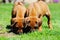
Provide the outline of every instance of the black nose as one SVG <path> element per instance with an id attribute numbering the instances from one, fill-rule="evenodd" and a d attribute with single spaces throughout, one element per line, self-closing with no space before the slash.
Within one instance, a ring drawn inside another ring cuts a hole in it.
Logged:
<path id="1" fill-rule="evenodd" d="M 32 27 L 29 25 L 27 25 L 27 27 Z"/>

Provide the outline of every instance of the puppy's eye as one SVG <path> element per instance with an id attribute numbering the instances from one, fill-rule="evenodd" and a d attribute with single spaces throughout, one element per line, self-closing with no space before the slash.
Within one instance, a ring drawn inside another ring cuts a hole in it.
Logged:
<path id="1" fill-rule="evenodd" d="M 30 23 L 30 21 L 27 21 L 27 23 Z"/>
<path id="2" fill-rule="evenodd" d="M 37 23 L 37 22 L 38 21 L 34 22 Z"/>
<path id="3" fill-rule="evenodd" d="M 27 22 L 30 23 L 30 21 Z"/>

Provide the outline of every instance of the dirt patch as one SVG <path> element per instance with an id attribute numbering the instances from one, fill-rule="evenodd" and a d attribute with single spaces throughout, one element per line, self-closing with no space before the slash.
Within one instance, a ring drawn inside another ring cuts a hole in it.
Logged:
<path id="1" fill-rule="evenodd" d="M 12 37 L 16 35 L 17 34 L 15 34 L 11 32 L 12 33 L 5 32 L 1 32 L 3 29 L 2 25 L 0 25 L 0 36 L 8 37 Z"/>
<path id="2" fill-rule="evenodd" d="M 17 35 L 13 33 L 9 33 L 5 32 L 7 33 L 1 33 L 0 36 L 11 37 L 15 36 Z"/>
<path id="3" fill-rule="evenodd" d="M 1 25 L 0 26 L 0 31 L 3 29 Z"/>

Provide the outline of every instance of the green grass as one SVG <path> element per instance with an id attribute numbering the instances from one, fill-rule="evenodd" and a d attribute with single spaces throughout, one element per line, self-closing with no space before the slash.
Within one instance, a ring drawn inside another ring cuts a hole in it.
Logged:
<path id="1" fill-rule="evenodd" d="M 53 30 L 49 30 L 47 23 L 47 18 L 45 17 L 43 17 L 42 32 L 38 32 L 38 30 L 37 30 L 34 32 L 29 33 L 20 35 L 13 34 L 7 33 L 9 34 L 5 33 L 9 30 L 5 28 L 7 27 L 6 26 L 10 24 L 11 14 L 12 9 L 13 5 L 11 4 L 0 4 L 0 26 L 4 29 L 0 30 L 0 33 L 4 33 L 5 34 L 0 34 L 0 40 L 60 40 L 60 3 L 56 4 L 57 3 L 53 4 L 48 4 L 51 12 L 51 20 L 53 28 Z"/>

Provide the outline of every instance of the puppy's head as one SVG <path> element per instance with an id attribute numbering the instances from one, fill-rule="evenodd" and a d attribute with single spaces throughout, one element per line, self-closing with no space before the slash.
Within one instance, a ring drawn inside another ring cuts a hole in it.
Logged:
<path id="1" fill-rule="evenodd" d="M 38 28 L 41 24 L 41 20 L 39 18 L 33 17 L 28 17 L 25 19 L 26 27 L 31 27 Z"/>
<path id="2" fill-rule="evenodd" d="M 24 27 L 24 19 L 20 19 L 22 18 L 18 19 L 17 19 L 16 23 L 17 21 L 17 25 L 15 26 L 22 28 Z"/>
<path id="3" fill-rule="evenodd" d="M 16 23 L 15 26 L 21 28 L 25 27 L 24 26 L 24 19 L 22 18 L 13 18 L 14 23 L 12 24 Z"/>

